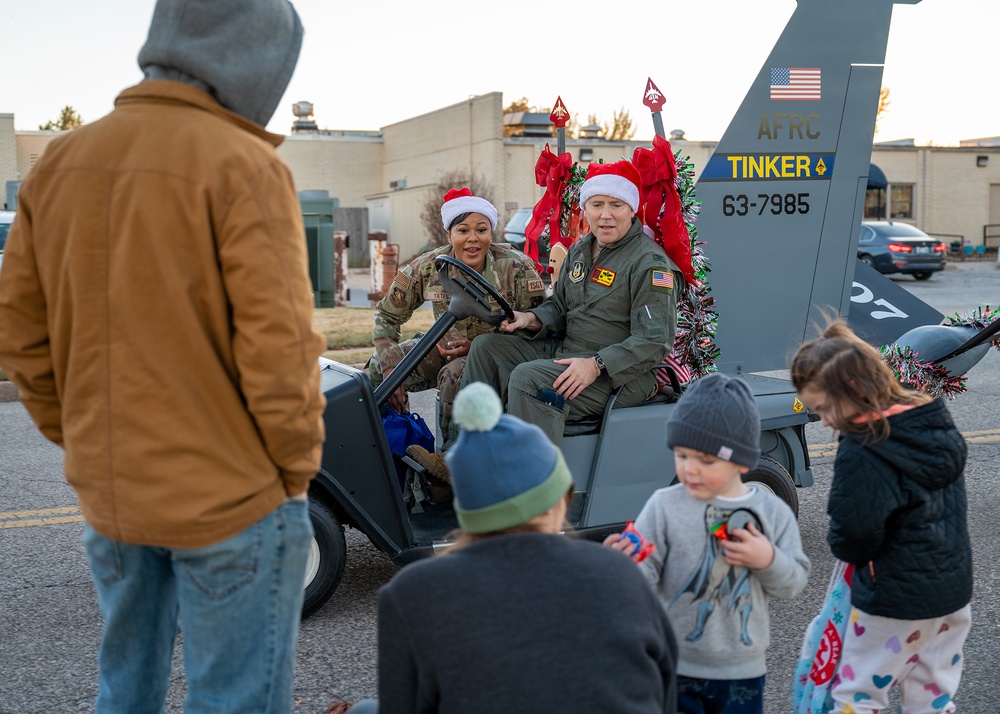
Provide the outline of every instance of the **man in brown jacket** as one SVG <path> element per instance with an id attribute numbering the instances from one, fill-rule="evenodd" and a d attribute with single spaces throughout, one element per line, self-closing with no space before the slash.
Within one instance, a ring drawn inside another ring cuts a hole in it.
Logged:
<path id="1" fill-rule="evenodd" d="M 178 622 L 185 633 L 186 711 L 289 712 L 303 579 L 312 535 L 305 493 L 319 463 L 324 434 L 318 360 L 325 343 L 312 329 L 311 295 L 301 214 L 290 173 L 274 150 L 282 138 L 264 130 L 289 81 L 301 47 L 302 26 L 286 0 L 159 0 L 139 62 L 146 80 L 120 94 L 112 114 L 53 141 L 23 184 L 0 278 L 0 366 L 21 390 L 23 401 L 42 434 L 65 449 L 65 471 L 86 520 L 84 538 L 105 626 L 99 657 L 98 712 L 157 711 L 166 695 Z"/>

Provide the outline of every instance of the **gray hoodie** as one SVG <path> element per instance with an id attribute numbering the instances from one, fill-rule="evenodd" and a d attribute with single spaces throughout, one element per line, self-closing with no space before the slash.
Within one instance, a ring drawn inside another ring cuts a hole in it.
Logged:
<path id="1" fill-rule="evenodd" d="M 296 11 L 287 0 L 157 0 L 147 40 L 137 58 L 146 80 L 171 80 L 190 84 L 210 93 L 226 108 L 262 126 L 266 126 L 286 89 L 295 67 L 301 48 L 303 29 Z"/>

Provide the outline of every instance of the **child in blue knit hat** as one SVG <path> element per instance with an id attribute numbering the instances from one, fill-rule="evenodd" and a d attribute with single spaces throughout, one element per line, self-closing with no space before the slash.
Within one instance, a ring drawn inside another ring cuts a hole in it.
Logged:
<path id="1" fill-rule="evenodd" d="M 803 551 L 795 515 L 783 501 L 771 493 L 743 483 L 742 477 L 758 465 L 760 418 L 752 392 L 744 380 L 717 373 L 699 379 L 682 394 L 667 423 L 667 445 L 673 450 L 678 483 L 653 493 L 638 516 L 634 526 L 656 549 L 638 565 L 658 594 L 679 637 L 678 686 L 678 713 L 762 714 L 765 677 L 765 652 L 769 642 L 768 597 L 792 598 L 806 586 L 810 563 Z M 604 544 L 631 554 L 632 543 L 614 534 Z"/>
<path id="2" fill-rule="evenodd" d="M 379 703 L 383 711 L 493 714 L 512 712 L 548 714 L 623 711 L 654 714 L 674 711 L 676 642 L 663 608 L 632 563 L 596 543 L 561 535 L 574 483 L 561 454 L 540 428 L 503 412 L 498 394 L 486 384 L 476 382 L 460 390 L 454 403 L 453 419 L 462 431 L 447 455 L 460 531 L 459 544 L 446 554 L 407 565 L 378 593 Z M 371 712 L 377 705 L 365 701 L 351 711 Z"/>

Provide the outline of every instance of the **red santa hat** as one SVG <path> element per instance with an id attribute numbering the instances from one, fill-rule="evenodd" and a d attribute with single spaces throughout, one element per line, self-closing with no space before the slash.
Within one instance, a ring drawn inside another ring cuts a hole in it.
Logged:
<path id="1" fill-rule="evenodd" d="M 581 188 L 580 195 L 580 205 L 585 206 L 587 200 L 591 197 L 597 195 L 609 196 L 626 202 L 634 211 L 638 211 L 641 180 L 640 174 L 631 162 L 624 160 L 607 164 L 591 163 L 588 168 L 586 179 Z"/>
<path id="2" fill-rule="evenodd" d="M 445 194 L 441 210 L 442 219 L 445 230 L 448 231 L 452 222 L 459 216 L 466 213 L 478 213 L 484 215 L 490 222 L 493 230 L 497 228 L 498 214 L 497 209 L 487 200 L 473 195 L 467 186 L 460 189 L 451 189 Z"/>

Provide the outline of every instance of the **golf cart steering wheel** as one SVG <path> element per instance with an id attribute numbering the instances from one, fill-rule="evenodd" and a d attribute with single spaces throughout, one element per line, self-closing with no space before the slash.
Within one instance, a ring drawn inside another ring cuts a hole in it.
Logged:
<path id="1" fill-rule="evenodd" d="M 450 256 L 442 255 L 435 258 L 435 264 L 441 284 L 452 298 L 448 310 L 459 320 L 472 316 L 483 322 L 496 327 L 504 320 L 513 321 L 515 317 L 513 310 L 497 289 L 475 270 L 461 261 Z M 453 277 L 449 274 L 449 266 L 454 267 L 465 275 Z M 495 300 L 500 309 L 494 312 L 487 295 Z"/>

